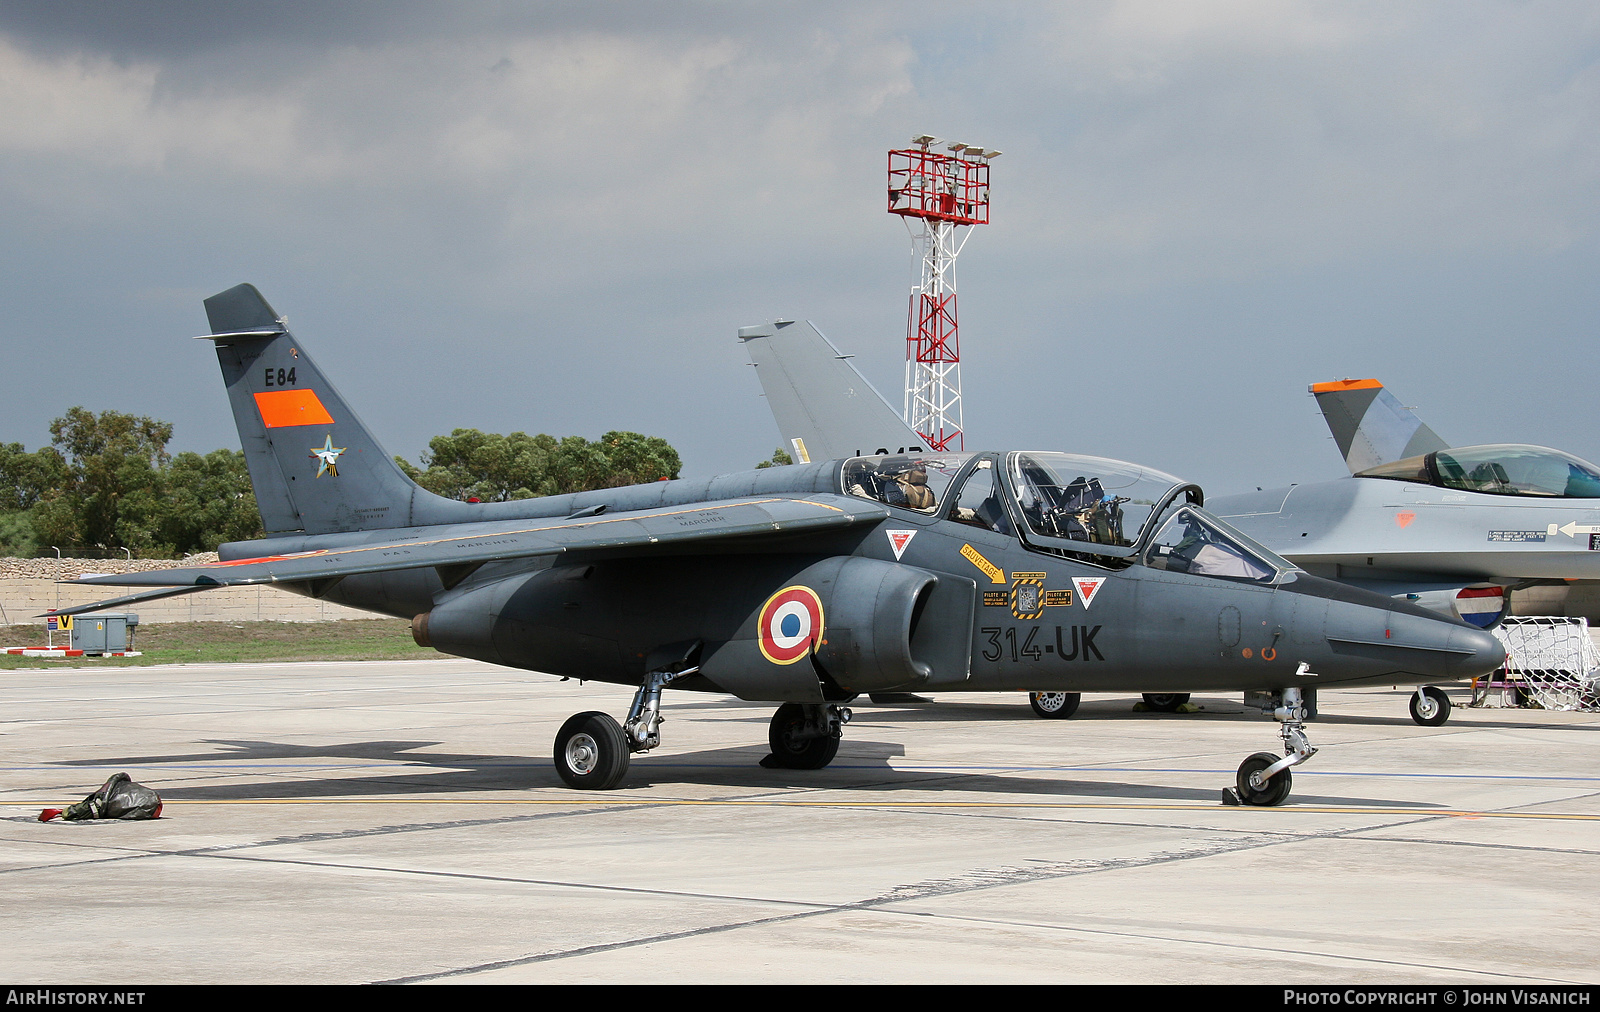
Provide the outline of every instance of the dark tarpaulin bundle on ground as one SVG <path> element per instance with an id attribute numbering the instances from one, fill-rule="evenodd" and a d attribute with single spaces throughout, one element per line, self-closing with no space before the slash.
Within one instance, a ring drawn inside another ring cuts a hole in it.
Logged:
<path id="1" fill-rule="evenodd" d="M 162 802 L 157 792 L 135 782 L 125 773 L 117 773 L 111 777 L 96 791 L 81 801 L 64 810 L 46 808 L 39 816 L 39 821 L 49 821 L 58 816 L 70 821 L 101 819 L 139 820 L 160 818 Z"/>

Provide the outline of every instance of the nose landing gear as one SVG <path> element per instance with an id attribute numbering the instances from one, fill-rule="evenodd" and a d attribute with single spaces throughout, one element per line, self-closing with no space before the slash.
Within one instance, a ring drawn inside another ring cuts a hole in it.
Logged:
<path id="1" fill-rule="evenodd" d="M 1231 805 L 1275 806 L 1283 803 L 1289 796 L 1292 784 L 1290 768 L 1306 761 L 1318 751 L 1306 738 L 1304 722 L 1307 713 L 1300 688 L 1288 688 L 1282 691 L 1282 704 L 1273 710 L 1274 718 L 1281 723 L 1280 734 L 1283 743 L 1284 757 L 1280 759 L 1272 753 L 1260 752 L 1249 756 L 1238 769 L 1235 786 L 1223 790 L 1223 803 Z M 1299 675 L 1308 674 L 1308 665 L 1302 663 Z"/>
<path id="2" fill-rule="evenodd" d="M 1443 691 L 1434 686 L 1428 685 L 1419 687 L 1411 698 L 1409 706 L 1411 717 L 1417 725 L 1434 727 L 1443 725 L 1449 718 L 1452 707 L 1451 701 Z"/>

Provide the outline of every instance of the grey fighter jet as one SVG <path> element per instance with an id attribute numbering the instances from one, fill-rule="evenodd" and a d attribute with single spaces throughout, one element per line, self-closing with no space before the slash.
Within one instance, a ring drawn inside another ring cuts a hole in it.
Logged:
<path id="1" fill-rule="evenodd" d="M 1351 473 L 1350 477 L 1217 498 L 1210 505 L 1216 513 L 1309 572 L 1418 604 L 1489 629 L 1506 613 L 1513 590 L 1543 582 L 1600 578 L 1600 467 L 1561 451 L 1531 445 L 1497 444 L 1451 448 L 1374 378 L 1320 383 L 1311 387 Z M 1422 723 L 1441 724 L 1449 712 L 1420 695 L 1412 700 L 1413 717 Z"/>
<path id="2" fill-rule="evenodd" d="M 1541 447 L 1501 444 L 1453 449 L 1374 379 L 1317 384 L 1311 388 L 1353 475 L 1349 478 L 1211 499 L 1213 513 L 1309 572 L 1418 605 L 1482 628 L 1491 628 L 1509 609 L 1509 589 L 1547 582 L 1600 578 L 1600 468 L 1566 453 Z M 740 331 L 781 431 L 831 445 L 902 442 L 918 438 L 879 396 L 870 410 L 857 402 L 871 389 L 842 354 L 811 325 L 781 323 Z M 1432 727 L 1446 722 L 1451 708 L 1448 696 L 1432 685 L 1421 685 L 1409 702 L 1413 720 Z M 1070 715 L 1059 694 L 1036 692 L 1031 703 L 1041 716 Z M 1182 692 L 1145 692 L 1145 702 L 1153 709 L 1172 709 L 1188 699 Z"/>
<path id="3" fill-rule="evenodd" d="M 779 704 L 769 727 L 769 767 L 816 770 L 834 759 L 854 695 L 881 690 L 984 691 L 1046 689 L 1053 692 L 1240 687 L 1280 691 L 1283 753 L 1257 752 L 1240 765 L 1233 800 L 1277 805 L 1290 793 L 1290 767 L 1308 759 L 1303 691 L 1317 687 L 1469 677 L 1498 667 L 1504 653 L 1491 635 L 1425 610 L 1310 575 L 1206 512 L 1198 486 L 1125 462 L 1051 452 L 886 453 L 741 473 L 499 503 L 467 503 L 436 497 L 407 480 L 254 287 L 242 285 L 205 300 L 214 341 L 268 537 L 222 546 L 217 564 L 78 581 L 155 588 L 63 612 L 83 612 L 222 586 L 264 584 L 410 620 L 417 642 L 450 654 L 558 675 L 638 686 L 624 722 L 598 711 L 573 715 L 555 737 L 554 760 L 562 780 L 575 788 L 607 789 L 624 779 L 632 755 L 659 746 L 663 689 L 717 692 Z"/>

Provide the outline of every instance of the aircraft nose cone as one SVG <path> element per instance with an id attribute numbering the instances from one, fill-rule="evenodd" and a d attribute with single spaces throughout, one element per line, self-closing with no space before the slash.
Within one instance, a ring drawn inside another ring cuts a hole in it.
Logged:
<path id="1" fill-rule="evenodd" d="M 1386 638 L 1411 656 L 1411 663 L 1420 674 L 1446 679 L 1472 678 L 1489 673 L 1504 664 L 1505 651 L 1497 639 L 1490 633 L 1441 616 L 1394 611 L 1389 615 Z"/>
<path id="2" fill-rule="evenodd" d="M 1496 670 L 1503 666 L 1507 657 L 1503 644 L 1488 631 L 1469 627 L 1464 629 L 1458 629 L 1452 643 L 1459 649 L 1470 649 L 1472 653 L 1458 662 L 1460 677 L 1476 677 Z"/>

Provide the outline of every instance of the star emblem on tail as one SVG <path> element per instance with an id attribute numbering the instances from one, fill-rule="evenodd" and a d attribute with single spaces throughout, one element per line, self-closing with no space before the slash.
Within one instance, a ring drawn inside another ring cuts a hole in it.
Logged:
<path id="1" fill-rule="evenodd" d="M 338 477 L 337 461 L 339 456 L 348 448 L 334 448 L 331 441 L 331 433 L 325 437 L 325 444 L 321 447 L 311 447 L 310 456 L 318 461 L 319 465 L 316 477 L 320 477 L 326 474 L 333 477 Z"/>

